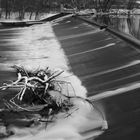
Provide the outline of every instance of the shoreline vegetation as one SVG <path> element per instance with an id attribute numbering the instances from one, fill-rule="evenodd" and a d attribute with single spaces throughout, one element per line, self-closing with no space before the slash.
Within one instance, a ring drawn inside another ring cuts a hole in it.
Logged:
<path id="1" fill-rule="evenodd" d="M 111 9 L 107 12 L 98 11 L 97 13 L 96 9 L 86 9 L 82 10 L 72 9 L 63 8 L 63 9 L 55 11 L 46 12 L 42 12 L 38 13 L 38 14 L 37 16 L 35 12 L 31 14 L 30 12 L 26 12 L 24 13 L 24 17 L 22 18 L 20 18 L 20 16 L 18 12 L 11 12 L 9 16 L 7 18 L 5 17 L 6 13 L 5 12 L 1 12 L 0 15 L 0 21 L 13 21 L 11 20 L 18 21 L 25 21 L 40 20 L 46 18 L 47 18 L 56 14 L 61 13 L 68 13 L 80 15 L 92 15 L 96 16 L 101 15 L 99 16 L 106 15 L 117 15 L 115 16 L 124 15 L 130 16 L 133 15 L 140 15 L 140 9 L 134 9 L 130 10 L 126 9 Z"/>
<path id="2" fill-rule="evenodd" d="M 51 13 L 55 13 L 68 12 L 76 14 L 84 15 L 89 14 L 100 15 L 104 15 L 113 14 L 118 15 L 122 14 L 129 15 L 139 15 L 140 13 L 140 1 L 136 0 L 123 0 L 125 1 L 117 0 L 68 0 L 50 0 L 21 0 L 23 1 L 15 0 L 0 0 L 0 20 L 12 20 L 10 19 L 19 20 L 39 20 L 43 18 L 46 18 L 47 15 Z"/>
<path id="3" fill-rule="evenodd" d="M 39 13 L 37 19 L 35 13 L 31 14 L 33 15 L 31 17 L 29 12 L 27 12 L 24 14 L 24 18 L 22 19 L 19 18 L 19 16 L 18 12 L 14 12 L 12 13 L 11 13 L 9 17 L 7 19 L 5 18 L 5 14 L 4 12 L 1 16 L 0 21 L 12 21 L 10 20 L 19 21 L 25 21 L 40 20 L 46 18 L 47 18 L 54 15 L 58 13 L 59 12 L 55 12 L 43 13 Z"/>

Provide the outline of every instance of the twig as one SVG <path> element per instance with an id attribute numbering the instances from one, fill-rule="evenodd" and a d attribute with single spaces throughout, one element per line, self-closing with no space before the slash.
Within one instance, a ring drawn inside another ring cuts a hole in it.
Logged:
<path id="1" fill-rule="evenodd" d="M 58 74 L 50 76 L 46 82 L 45 80 L 45 83 L 48 82 L 58 76 L 62 74 L 64 71 L 59 72 Z"/>
<path id="2" fill-rule="evenodd" d="M 67 118 L 72 115 L 72 114 L 78 110 L 80 109 L 78 108 L 76 108 L 73 112 L 69 113 L 67 112 L 68 115 L 64 118 Z"/>
<path id="3" fill-rule="evenodd" d="M 40 119 L 40 121 L 48 123 L 48 122 L 52 121 L 56 114 L 60 111 L 67 112 L 72 106 L 71 98 L 79 98 L 77 97 L 76 97 L 74 89 L 71 83 L 71 82 L 56 80 L 57 79 L 56 77 L 62 74 L 65 71 L 55 71 L 52 75 L 50 70 L 49 73 L 48 73 L 43 70 L 41 70 L 35 73 L 30 73 L 23 68 L 25 67 L 21 67 L 15 66 L 16 70 L 17 70 L 18 76 L 16 81 L 12 82 L 12 84 L 6 84 L 1 87 L 0 88 L 2 90 L 4 90 L 10 88 L 20 88 L 20 90 L 14 97 L 9 100 L 9 102 L 5 101 L 4 103 L 7 107 L 9 110 L 18 111 L 16 112 L 22 111 L 26 111 L 30 112 L 39 111 L 46 109 L 47 109 L 46 116 L 47 117 L 49 116 L 50 119 L 48 120 L 44 120 Z M 31 98 L 31 102 L 29 104 L 29 105 L 24 102 L 23 98 L 26 93 L 27 89 L 32 93 L 36 100 L 34 103 Z M 20 101 L 20 104 L 24 103 L 28 106 L 27 107 L 23 107 L 17 103 L 16 102 L 16 101 Z M 66 85 L 66 95 L 62 94 L 63 90 L 63 87 L 64 89 Z M 74 96 L 70 97 L 69 98 L 70 91 L 68 90 L 71 90 L 71 92 L 74 92 Z M 77 110 L 78 109 L 75 110 L 67 115 L 68 118 L 73 112 Z M 38 104 L 41 100 L 43 105 Z M 51 112 L 48 113 L 48 109 L 50 110 L 51 108 Z M 37 100 L 37 106 L 36 104 L 35 106 L 36 102 Z M 52 89 L 51 87 L 52 84 Z M 33 106 L 30 105 L 32 104 Z"/>

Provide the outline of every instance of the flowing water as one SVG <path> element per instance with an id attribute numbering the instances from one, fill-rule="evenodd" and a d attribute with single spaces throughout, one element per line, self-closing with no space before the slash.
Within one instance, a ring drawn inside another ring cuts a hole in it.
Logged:
<path id="1" fill-rule="evenodd" d="M 74 88 L 76 95 L 81 97 L 86 98 L 87 91 L 78 77 L 74 75 L 71 71 L 68 60 L 55 35 L 51 26 L 51 23 L 46 23 L 46 24 L 34 26 L 26 28 L 21 28 L 16 29 L 15 36 L 3 39 L 9 43 L 2 45 L 11 45 L 12 50 L 4 48 L 4 50 L 0 52 L 3 57 L 1 62 L 0 67 L 1 71 L 13 71 L 9 66 L 16 65 L 14 64 L 24 66 L 28 70 L 44 69 L 49 66 L 50 69 L 62 69 L 66 71 L 61 76 L 60 80 L 65 80 L 72 83 L 72 85 Z M 58 114 L 56 121 L 52 124 L 50 124 L 46 129 L 45 124 L 42 123 L 38 125 L 34 125 L 29 128 L 20 128 L 13 126 L 9 126 L 10 131 L 14 132 L 14 135 L 8 138 L 5 138 L 5 140 L 82 140 L 86 139 L 93 138 L 103 133 L 103 129 L 102 131 L 101 128 L 107 128 L 107 123 L 106 123 L 104 115 L 95 108 L 91 107 L 91 105 L 81 100 L 73 100 L 73 102 L 78 109 L 78 110 L 73 112 L 71 116 L 66 118 L 62 117 L 65 114 Z M 5 31 L 8 31 L 3 28 L 0 32 L 6 35 Z M 0 127 L 1 132 L 6 128 Z M 14 29 L 9 29 L 9 31 L 14 31 Z"/>

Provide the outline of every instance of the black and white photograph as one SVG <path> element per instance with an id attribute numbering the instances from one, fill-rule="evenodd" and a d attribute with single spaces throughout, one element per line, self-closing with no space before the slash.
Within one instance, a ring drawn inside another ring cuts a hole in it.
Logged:
<path id="1" fill-rule="evenodd" d="M 0 0 L 0 140 L 140 140 L 140 48 L 140 0 Z"/>

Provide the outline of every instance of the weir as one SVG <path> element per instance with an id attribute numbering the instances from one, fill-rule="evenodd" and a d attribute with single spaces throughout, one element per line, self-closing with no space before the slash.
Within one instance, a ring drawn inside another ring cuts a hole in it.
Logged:
<path id="1" fill-rule="evenodd" d="M 97 138 L 97 140 L 113 140 L 129 138 L 129 134 L 137 135 L 140 128 L 140 108 L 140 93 L 140 74 L 139 70 L 140 68 L 140 64 L 139 41 L 128 36 L 113 30 L 108 27 L 103 25 L 99 25 L 90 20 L 77 16 L 69 16 L 58 20 L 54 20 L 49 22 L 55 34 L 55 37 L 49 36 L 47 38 L 46 46 L 51 49 L 56 49 L 51 41 L 52 38 L 56 38 L 59 44 L 65 53 L 66 56 L 69 63 L 70 71 L 75 75 L 81 80 L 82 84 L 86 89 L 88 98 L 93 101 L 93 104 L 97 105 L 99 110 L 103 113 L 108 123 L 109 128 L 104 134 Z M 32 45 L 28 39 L 29 38 L 25 38 L 26 42 L 22 42 L 27 46 L 23 48 L 21 43 L 14 44 L 10 43 L 15 40 L 21 35 L 22 35 L 26 30 L 28 34 L 28 28 L 14 28 L 10 30 L 8 29 L 0 30 L 0 57 L 0 83 L 4 82 L 2 81 L 10 79 L 13 80 L 15 76 L 11 70 L 10 65 L 16 62 L 21 62 L 30 61 L 30 63 L 44 61 L 42 62 L 47 62 L 47 60 L 52 59 L 48 55 L 49 50 L 48 48 L 48 52 L 44 52 L 45 45 L 41 48 L 35 48 L 32 46 L 28 47 L 28 44 Z M 44 55 L 41 56 L 36 50 L 36 54 L 28 53 L 35 49 L 36 49 Z M 34 42 L 32 39 L 32 43 L 36 43 L 34 45 L 38 46 L 40 42 Z M 41 38 L 34 36 L 36 38 L 42 40 L 46 39 L 45 37 Z M 58 53 L 57 60 L 61 59 Z M 32 34 L 34 34 L 34 30 L 31 30 Z M 57 67 L 57 62 L 54 62 Z M 45 28 L 41 28 L 42 31 Z M 18 57 L 15 55 L 18 53 Z M 52 57 L 54 55 L 51 53 Z M 62 66 L 65 70 L 66 68 Z M 45 23 L 43 26 L 45 27 Z"/>
<path id="2" fill-rule="evenodd" d="M 137 132 L 140 126 L 139 120 L 140 110 L 139 112 L 140 105 L 139 103 L 140 101 L 139 97 L 140 87 L 139 83 L 140 79 L 140 74 L 139 72 L 140 66 L 139 62 L 140 56 L 139 50 L 140 46 L 140 42 L 132 37 L 122 33 L 110 28 L 105 25 L 101 25 L 95 22 L 83 17 L 76 16 L 68 18 L 58 22 L 54 23 L 53 27 L 54 31 L 66 54 L 69 60 L 72 71 L 81 79 L 83 84 L 86 88 L 88 92 L 89 99 L 91 99 L 94 103 L 99 105 L 101 110 L 105 112 L 105 115 L 109 125 L 109 129 L 102 136 L 96 139 L 102 140 L 117 139 L 118 137 L 122 139 L 129 139 L 130 134 L 138 135 Z M 89 32 L 94 32 L 90 34 Z"/>

